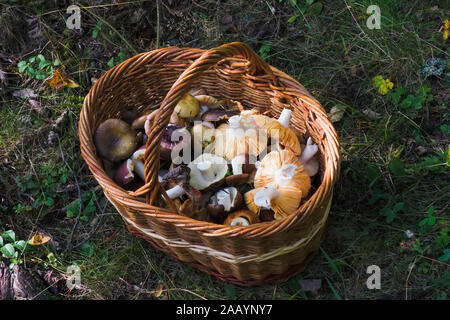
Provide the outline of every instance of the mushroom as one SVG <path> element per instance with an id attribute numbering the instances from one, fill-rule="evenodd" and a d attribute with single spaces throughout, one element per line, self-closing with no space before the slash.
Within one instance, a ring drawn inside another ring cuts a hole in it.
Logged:
<path id="1" fill-rule="evenodd" d="M 300 190 L 305 197 L 309 192 L 311 184 L 311 180 L 305 169 L 294 153 L 288 150 L 278 150 L 271 152 L 264 157 L 260 163 L 255 176 L 254 183 L 255 188 L 258 188 L 266 186 L 272 183 L 277 186 L 291 186 Z"/>
<path id="2" fill-rule="evenodd" d="M 279 119 L 277 120 L 267 116 L 263 115 L 250 115 L 246 116 L 254 121 L 256 126 L 257 127 L 265 131 L 269 137 L 276 141 L 287 149 L 291 150 L 293 152 L 297 155 L 301 155 L 301 150 L 300 143 L 294 131 L 289 128 L 289 123 L 291 111 L 287 109 L 283 109 Z"/>
<path id="3" fill-rule="evenodd" d="M 151 121 L 154 119 L 158 110 L 159 109 L 156 109 L 149 114 L 143 115 L 139 117 L 133 121 L 131 127 L 135 130 L 143 129 L 146 121 L 148 120 Z"/>
<path id="4" fill-rule="evenodd" d="M 209 122 L 203 121 L 204 122 L 195 123 L 191 130 L 191 134 L 194 148 L 195 157 L 202 153 L 202 150 L 214 141 L 215 128 L 213 124 Z"/>
<path id="5" fill-rule="evenodd" d="M 127 160 L 123 162 L 121 166 L 118 168 L 114 177 L 114 180 L 118 185 L 122 187 L 130 183 L 134 178 L 134 164 L 132 159 L 127 159 Z"/>
<path id="6" fill-rule="evenodd" d="M 226 120 L 233 116 L 237 114 L 239 112 L 232 110 L 226 110 L 218 108 L 219 109 L 209 109 L 203 112 L 201 118 L 203 121 L 214 122 L 218 122 L 224 120 Z"/>
<path id="7" fill-rule="evenodd" d="M 319 163 L 316 155 L 318 151 L 318 147 L 317 145 L 313 143 L 313 142 L 310 136 L 307 140 L 307 142 L 306 146 L 301 144 L 302 148 L 302 154 L 298 158 L 300 162 L 304 167 L 306 171 L 310 177 L 314 176 L 319 170 Z"/>
<path id="8" fill-rule="evenodd" d="M 166 128 L 163 135 L 160 145 L 160 153 L 161 159 L 166 160 L 170 160 L 175 161 L 176 157 L 181 156 L 180 151 L 186 149 L 190 149 L 190 133 L 186 128 L 178 126 L 179 125 L 169 124 Z M 178 155 L 174 153 L 178 151 Z"/>
<path id="9" fill-rule="evenodd" d="M 254 189 L 249 191 L 244 195 L 247 206 L 252 212 L 257 213 L 261 210 L 268 210 L 272 209 L 274 212 L 274 219 L 280 219 L 294 212 L 299 207 L 302 197 L 302 191 L 292 186 L 278 186 L 271 184 L 264 187 Z"/>
<path id="10" fill-rule="evenodd" d="M 184 119 L 188 118 L 192 118 L 194 117 L 199 113 L 200 109 L 199 103 L 191 94 L 187 93 L 186 93 L 178 103 L 175 108 L 174 111 L 178 116 Z"/>
<path id="11" fill-rule="evenodd" d="M 256 128 L 253 122 L 249 122 L 247 117 L 243 117 L 236 115 L 228 119 L 228 123 L 221 124 L 216 130 L 213 152 L 217 155 L 221 156 L 228 160 L 231 160 L 238 155 L 243 154 L 251 154 L 257 156 L 265 150 L 267 145 L 267 136 L 263 131 Z"/>
<path id="12" fill-rule="evenodd" d="M 192 187 L 198 190 L 203 190 L 207 188 L 213 184 L 220 182 L 225 176 L 228 170 L 228 168 L 226 160 L 216 155 L 208 153 L 204 153 L 187 165 L 191 169 L 190 176 L 190 180 L 189 182 Z"/>
<path id="13" fill-rule="evenodd" d="M 190 199 L 187 199 L 180 205 L 178 210 L 181 215 L 186 216 L 193 219 L 206 221 L 207 219 L 207 212 L 206 208 L 199 209 L 195 202 Z"/>
<path id="14" fill-rule="evenodd" d="M 247 183 L 248 179 L 249 179 L 250 175 L 254 169 L 254 161 L 256 161 L 256 157 L 253 157 L 248 154 L 241 154 L 232 159 L 231 162 L 232 170 L 233 174 L 226 177 L 225 181 L 228 186 L 238 186 Z"/>
<path id="15" fill-rule="evenodd" d="M 228 187 L 220 190 L 211 197 L 207 207 L 208 212 L 213 220 L 218 221 L 222 220 L 226 217 L 228 213 L 233 211 L 241 205 L 242 201 L 242 196 L 240 192 L 234 187 Z"/>
<path id="16" fill-rule="evenodd" d="M 202 194 L 196 189 L 191 187 L 188 182 L 190 174 L 189 169 L 184 165 L 180 165 L 161 177 L 160 181 L 162 186 L 166 191 L 167 196 L 171 199 L 175 199 L 185 195 L 195 203 L 199 202 L 202 198 Z"/>
<path id="17" fill-rule="evenodd" d="M 101 157 L 112 162 L 117 162 L 125 159 L 131 156 L 131 155 L 137 147 L 137 132 L 131 128 L 129 124 L 122 120 L 118 119 L 108 119 L 99 125 L 94 136 L 94 141 L 96 149 Z"/>
<path id="18" fill-rule="evenodd" d="M 219 100 L 211 96 L 203 94 L 199 95 L 194 96 L 194 98 L 199 102 L 200 106 L 213 107 L 218 107 L 220 106 L 222 102 Z"/>
<path id="19" fill-rule="evenodd" d="M 246 226 L 260 222 L 258 217 L 254 212 L 247 210 L 240 210 L 230 214 L 226 219 L 224 223 L 225 225 L 236 226 Z"/>

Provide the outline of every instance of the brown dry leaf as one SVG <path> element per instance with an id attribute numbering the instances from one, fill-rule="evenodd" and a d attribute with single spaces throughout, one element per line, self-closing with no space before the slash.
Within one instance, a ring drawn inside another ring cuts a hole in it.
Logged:
<path id="1" fill-rule="evenodd" d="M 305 279 L 303 280 L 299 280 L 299 282 L 303 291 L 306 292 L 310 292 L 314 294 L 317 294 L 317 292 L 322 286 L 322 279 Z"/>
<path id="2" fill-rule="evenodd" d="M 28 244 L 33 245 L 35 246 L 44 244 L 51 240 L 52 239 L 48 236 L 40 232 L 37 232 L 29 241 L 28 239 Z"/>
<path id="3" fill-rule="evenodd" d="M 375 120 L 381 118 L 381 114 L 378 113 L 373 111 L 374 110 L 368 109 L 366 109 L 362 111 L 366 116 L 372 120 Z"/>
<path id="4" fill-rule="evenodd" d="M 12 93 L 14 94 L 11 94 L 15 97 L 26 99 L 29 98 L 36 98 L 38 95 L 31 89 L 21 89 L 23 90 L 18 90 Z"/>
<path id="5" fill-rule="evenodd" d="M 341 120 L 345 112 L 346 108 L 346 106 L 342 105 L 335 105 L 337 106 L 333 106 L 328 115 L 331 122 L 337 122 Z"/>
<path id="6" fill-rule="evenodd" d="M 34 110 L 38 113 L 42 113 L 43 111 L 42 105 L 37 100 L 31 99 L 29 100 L 28 101 L 28 102 L 31 106 L 33 110 Z"/>
<path id="7" fill-rule="evenodd" d="M 50 85 L 49 86 L 58 90 L 62 89 L 65 87 L 76 88 L 80 86 L 59 68 L 54 71 L 54 73 L 52 79 L 51 79 L 46 82 Z"/>

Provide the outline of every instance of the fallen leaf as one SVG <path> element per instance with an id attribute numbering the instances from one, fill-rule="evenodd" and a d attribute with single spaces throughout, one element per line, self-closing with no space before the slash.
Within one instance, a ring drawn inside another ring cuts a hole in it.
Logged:
<path id="1" fill-rule="evenodd" d="M 346 108 L 346 106 L 342 105 L 335 105 L 337 106 L 333 106 L 328 115 L 330 119 L 331 122 L 337 122 L 341 120 L 345 112 Z"/>
<path id="2" fill-rule="evenodd" d="M 366 116 L 372 120 L 375 120 L 381 118 L 381 114 L 377 113 L 370 109 L 366 109 L 362 111 Z"/>
<path id="3" fill-rule="evenodd" d="M 48 236 L 40 232 L 37 232 L 29 241 L 28 239 L 28 244 L 33 245 L 35 246 L 44 244 L 51 240 L 52 239 Z"/>
<path id="4" fill-rule="evenodd" d="M 80 86 L 59 68 L 54 71 L 53 77 L 49 80 L 46 82 L 50 85 L 49 86 L 58 90 L 59 90 L 65 87 L 76 88 Z"/>
<path id="5" fill-rule="evenodd" d="M 23 90 L 18 90 L 12 93 L 14 94 L 11 94 L 15 97 L 26 99 L 29 98 L 36 98 L 38 95 L 31 89 L 21 89 Z"/>
<path id="6" fill-rule="evenodd" d="M 158 284 L 155 290 L 154 296 L 158 298 L 159 297 L 162 295 L 163 291 L 163 287 L 162 283 L 158 283 Z"/>
<path id="7" fill-rule="evenodd" d="M 33 110 L 34 110 L 38 113 L 42 113 L 43 111 L 43 109 L 41 105 L 37 100 L 31 99 L 29 100 L 28 101 L 28 102 L 31 106 Z"/>
<path id="8" fill-rule="evenodd" d="M 322 280 L 320 279 L 305 279 L 303 280 L 299 280 L 301 287 L 304 292 L 310 292 L 316 294 L 319 289 L 321 289 L 322 285 Z"/>

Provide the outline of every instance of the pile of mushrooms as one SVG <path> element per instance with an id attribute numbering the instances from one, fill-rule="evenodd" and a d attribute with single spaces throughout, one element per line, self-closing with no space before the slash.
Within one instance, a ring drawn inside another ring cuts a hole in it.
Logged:
<path id="1" fill-rule="evenodd" d="M 296 211 L 303 201 L 307 200 L 311 192 L 312 178 L 319 172 L 318 147 L 310 137 L 305 137 L 290 126 L 291 110 L 284 109 L 278 119 L 259 113 L 256 109 L 246 110 L 239 102 L 231 100 L 222 100 L 208 95 L 202 90 L 186 94 L 177 104 L 170 118 L 169 124 L 163 133 L 159 151 L 161 167 L 158 175 L 160 183 L 180 214 L 194 219 L 233 226 L 244 226 L 286 217 Z M 128 190 L 136 190 L 144 184 L 145 178 L 144 165 L 145 143 L 156 115 L 157 110 L 131 117 L 128 109 L 126 114 L 100 123 L 95 133 L 94 140 L 98 156 L 103 159 L 105 170 L 118 186 Z"/>

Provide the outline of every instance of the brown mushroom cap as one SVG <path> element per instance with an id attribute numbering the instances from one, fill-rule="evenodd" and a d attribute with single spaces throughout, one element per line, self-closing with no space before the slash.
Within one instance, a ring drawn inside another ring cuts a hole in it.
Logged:
<path id="1" fill-rule="evenodd" d="M 244 173 L 242 174 L 237 174 L 229 176 L 228 175 L 225 179 L 226 184 L 229 186 L 237 186 L 245 184 L 248 180 L 249 176 L 249 174 Z"/>
<path id="2" fill-rule="evenodd" d="M 138 146 L 137 139 L 137 132 L 131 128 L 129 124 L 122 120 L 118 119 L 108 119 L 99 125 L 94 136 L 94 142 L 98 153 L 102 158 L 113 162 L 117 162 L 125 159 L 131 156 Z"/>
<path id="3" fill-rule="evenodd" d="M 240 210 L 232 213 L 226 218 L 224 223 L 225 225 L 246 226 L 241 222 L 248 222 L 248 225 L 258 223 L 259 221 L 258 215 L 251 211 L 247 210 Z M 240 219 L 244 219 L 243 221 Z"/>

